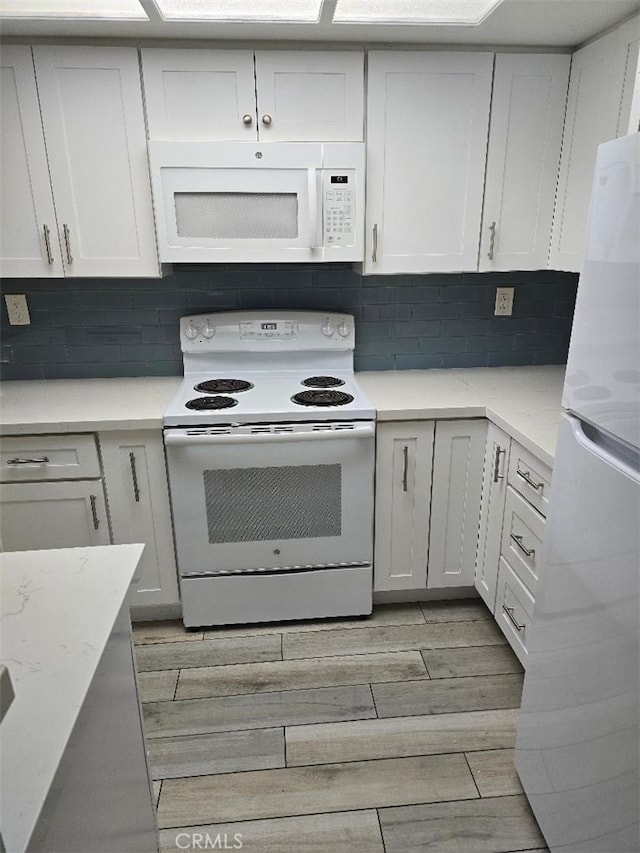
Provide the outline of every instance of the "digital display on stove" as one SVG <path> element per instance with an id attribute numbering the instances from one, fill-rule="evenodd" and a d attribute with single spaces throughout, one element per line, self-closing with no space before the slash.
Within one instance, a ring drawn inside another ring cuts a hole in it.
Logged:
<path id="1" fill-rule="evenodd" d="M 278 326 L 276 322 L 263 322 L 265 323 L 261 323 L 261 328 L 262 330 L 271 331 L 277 331 Z"/>
<path id="2" fill-rule="evenodd" d="M 348 176 L 344 175 L 330 175 L 330 184 L 348 184 Z"/>

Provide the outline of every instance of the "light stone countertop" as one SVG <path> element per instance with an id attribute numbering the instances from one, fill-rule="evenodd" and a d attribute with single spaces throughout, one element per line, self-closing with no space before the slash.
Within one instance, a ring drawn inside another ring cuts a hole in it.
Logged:
<path id="1" fill-rule="evenodd" d="M 565 366 L 537 366 L 435 370 L 363 372 L 358 374 L 358 378 L 378 413 L 378 422 L 403 420 L 486 417 L 509 434 L 549 466 L 553 466 L 560 413 Z"/>
<path id="2" fill-rule="evenodd" d="M 128 545 L 18 552 L 0 554 L 0 661 L 8 667 L 16 697 L 0 725 L 0 822 L 5 848 L 12 853 L 25 850 L 33 830 L 136 569 L 143 545 Z"/>
<path id="3" fill-rule="evenodd" d="M 535 366 L 436 370 L 361 372 L 356 375 L 377 410 L 378 421 L 442 418 L 487 417 L 549 465 L 553 465 L 565 368 L 561 366 Z M 16 381 L 3 383 L 0 387 L 0 434 L 8 435 L 83 432 L 135 429 L 161 429 L 163 414 L 179 385 L 181 377 L 163 377 L 82 380 Z"/>
<path id="4" fill-rule="evenodd" d="M 162 429 L 163 415 L 182 380 L 182 376 L 103 379 L 50 380 L 10 381 L 0 385 L 0 433 L 6 435 L 45 434 L 136 429 Z"/>

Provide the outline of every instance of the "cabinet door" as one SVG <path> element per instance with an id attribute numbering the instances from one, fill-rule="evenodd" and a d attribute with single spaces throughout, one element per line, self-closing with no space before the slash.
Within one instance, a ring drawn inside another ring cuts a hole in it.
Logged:
<path id="1" fill-rule="evenodd" d="M 13 551 L 92 546 L 110 544 L 110 539 L 102 480 L 79 480 L 73 481 L 22 483 L 0 485 L 0 540 L 3 551 Z"/>
<path id="2" fill-rule="evenodd" d="M 546 268 L 548 257 L 569 75 L 570 57 L 565 55 L 534 54 L 530 55 L 505 54 L 496 56 L 488 153 L 479 270 L 536 270 Z"/>
<path id="3" fill-rule="evenodd" d="M 367 242 L 364 273 L 391 273 L 477 270 L 492 78 L 493 53 L 389 53 L 372 51 L 368 61 L 367 159 Z"/>
<path id="4" fill-rule="evenodd" d="M 362 52 L 257 51 L 255 55 L 258 116 L 258 132 L 261 140 L 317 141 L 359 141 L 363 140 L 364 56 Z"/>
<path id="5" fill-rule="evenodd" d="M 488 423 L 484 420 L 437 421 L 435 434 L 428 573 L 427 588 L 473 586 L 474 580 L 482 484 L 482 475 Z"/>
<path id="6" fill-rule="evenodd" d="M 256 140 L 256 105 L 253 51 L 247 50 L 168 49 L 146 48 L 141 51 L 149 136 L 150 140 Z"/>
<path id="7" fill-rule="evenodd" d="M 5 45 L 0 54 L 0 126 L 2 130 L 2 143 L 0 147 L 0 276 L 5 277 L 61 277 L 63 272 L 57 228 L 32 60 L 31 49 L 26 46 Z"/>
<path id="8" fill-rule="evenodd" d="M 37 46 L 33 48 L 40 103 L 66 276 L 159 276 L 156 248 L 137 52 L 134 48 Z"/>
<path id="9" fill-rule="evenodd" d="M 487 428 L 487 438 L 484 462 L 477 558 L 475 573 L 475 587 L 491 611 L 494 612 L 504 513 L 511 441 L 509 436 L 490 422 Z"/>
<path id="10" fill-rule="evenodd" d="M 114 544 L 145 543 L 145 548 L 138 567 L 136 591 L 129 602 L 133 605 L 172 604 L 179 601 L 172 525 L 162 436 L 159 431 L 101 433 L 100 443 L 107 496 Z"/>
<path id="11" fill-rule="evenodd" d="M 406 423 L 382 423 L 377 426 L 375 513 L 374 579 L 374 590 L 380 591 L 411 589 L 422 589 L 426 588 L 434 427 L 433 421 Z"/>
<path id="12" fill-rule="evenodd" d="M 627 56 L 627 44 L 622 51 L 620 33 L 617 29 L 573 54 L 566 114 L 549 264 L 550 268 L 577 272 L 581 269 L 587 220 L 597 149 L 601 143 L 616 137 Z"/>

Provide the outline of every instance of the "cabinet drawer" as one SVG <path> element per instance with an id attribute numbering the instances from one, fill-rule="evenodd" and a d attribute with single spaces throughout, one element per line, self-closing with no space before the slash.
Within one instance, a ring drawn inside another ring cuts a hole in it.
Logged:
<path id="1" fill-rule="evenodd" d="M 506 560 L 525 586 L 535 595 L 541 567 L 541 552 L 544 535 L 545 520 L 534 508 L 508 485 L 502 534 L 501 555 Z"/>
<path id="2" fill-rule="evenodd" d="M 550 468 L 538 460 L 535 456 L 515 442 L 513 442 L 511 451 L 508 478 L 509 484 L 526 498 L 545 518 L 547 514 L 552 473 Z"/>
<path id="3" fill-rule="evenodd" d="M 0 482 L 16 482 L 100 478 L 100 466 L 96 443 L 94 435 L 50 435 L 1 438 L 0 447 Z"/>
<path id="4" fill-rule="evenodd" d="M 533 613 L 534 599 L 504 559 L 500 558 L 496 607 L 496 617 L 498 624 L 521 662 L 525 668 L 528 653 L 527 642 L 527 634 L 530 629 Z"/>

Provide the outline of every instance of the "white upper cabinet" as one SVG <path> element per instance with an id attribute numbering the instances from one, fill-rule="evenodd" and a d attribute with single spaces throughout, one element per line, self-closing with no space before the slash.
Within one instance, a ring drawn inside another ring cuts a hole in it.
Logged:
<path id="1" fill-rule="evenodd" d="M 368 65 L 367 154 L 367 240 L 364 269 L 366 273 L 415 273 L 472 270 L 477 269 L 493 65 L 493 53 L 407 52 L 371 51 Z"/>
<path id="2" fill-rule="evenodd" d="M 0 149 L 0 277 L 22 276 L 45 277 L 63 275 L 62 261 L 39 108 L 31 52 L 28 46 L 6 45 L 0 53 L 0 126 L 2 134 Z"/>
<path id="3" fill-rule="evenodd" d="M 628 41 L 627 59 L 621 107 L 619 118 L 617 135 L 618 137 L 635 133 L 640 131 L 640 37 Z M 636 33 L 640 22 L 636 21 Z"/>
<path id="4" fill-rule="evenodd" d="M 65 276 L 159 276 L 146 149 L 145 129 L 137 51 L 133 48 L 61 46 L 35 46 L 33 51 L 41 112 Z"/>
<path id="5" fill-rule="evenodd" d="M 502 54 L 497 56 L 495 66 L 479 265 L 479 270 L 534 270 L 546 268 L 547 264 L 559 163 L 569 74 L 570 59 L 569 55 L 532 54 Z"/>
<path id="6" fill-rule="evenodd" d="M 634 55 L 633 43 L 637 40 L 638 22 L 637 18 L 586 46 L 573 54 L 555 211 L 549 263 L 550 268 L 578 272 L 581 268 L 588 212 L 597 148 L 601 143 L 627 133 L 633 93 L 623 97 L 628 62 Z"/>
<path id="7" fill-rule="evenodd" d="M 150 140 L 362 141 L 363 137 L 364 53 L 357 52 L 271 51 L 145 48 L 141 51 Z"/>

